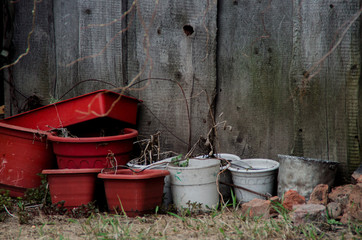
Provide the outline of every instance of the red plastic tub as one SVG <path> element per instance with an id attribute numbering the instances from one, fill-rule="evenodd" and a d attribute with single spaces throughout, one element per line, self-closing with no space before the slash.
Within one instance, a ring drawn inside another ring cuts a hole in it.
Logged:
<path id="1" fill-rule="evenodd" d="M 0 189 L 5 189 L 10 190 L 10 196 L 15 197 L 22 196 L 27 188 L 33 188 L 38 187 L 41 183 L 41 178 L 37 174 L 41 173 L 43 169 L 52 168 L 56 165 L 55 158 L 51 145 L 47 140 L 47 133 L 39 130 L 35 130 L 11 125 L 0 122 Z"/>
<path id="2" fill-rule="evenodd" d="M 2 120 L 1 122 L 18 126 L 23 127 L 40 130 L 47 131 L 53 128 L 60 128 L 98 118 L 102 118 L 105 117 L 118 120 L 130 124 L 136 124 L 137 114 L 137 106 L 141 101 L 134 98 L 122 95 L 118 93 L 106 90 L 100 90 L 65 100 L 13 116 Z"/>
<path id="3" fill-rule="evenodd" d="M 130 128 L 125 128 L 123 134 L 113 136 L 99 137 L 69 138 L 71 137 L 60 137 L 49 134 L 48 138 L 52 143 L 54 152 L 56 155 L 59 170 L 67 168 L 69 169 L 88 168 L 106 168 L 111 166 L 107 158 L 110 154 L 114 154 L 114 157 L 117 161 L 117 165 L 125 165 L 130 159 L 129 155 L 133 148 L 133 143 L 138 135 L 138 131 Z"/>
<path id="4" fill-rule="evenodd" d="M 47 180 L 48 180 L 51 199 L 53 204 L 57 203 L 61 201 L 65 201 L 64 207 L 71 209 L 81 206 L 83 204 L 85 205 L 95 200 L 95 194 L 97 174 L 101 172 L 101 169 L 94 169 L 47 169 L 42 171 L 42 173 L 47 175 Z"/>
<path id="5" fill-rule="evenodd" d="M 149 213 L 153 213 L 156 206 L 161 206 L 163 193 L 164 181 L 165 176 L 171 174 L 166 170 L 146 170 L 136 173 L 128 169 L 123 169 L 116 172 L 111 171 L 98 174 L 98 178 L 103 179 L 108 208 L 110 212 L 117 212 L 122 214 L 122 208 L 129 217 L 133 217 Z"/>

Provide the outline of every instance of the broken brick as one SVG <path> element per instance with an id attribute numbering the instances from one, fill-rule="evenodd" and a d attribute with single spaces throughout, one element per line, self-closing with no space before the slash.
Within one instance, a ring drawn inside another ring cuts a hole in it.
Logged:
<path id="1" fill-rule="evenodd" d="M 325 206 L 327 205 L 328 201 L 328 190 L 329 188 L 327 184 L 320 184 L 316 186 L 311 194 L 309 199 L 308 204 L 321 204 Z"/>
<path id="2" fill-rule="evenodd" d="M 318 204 L 304 204 L 300 205 L 294 205 L 293 210 L 290 214 L 291 218 L 293 222 L 296 226 L 307 223 L 316 222 L 320 223 L 322 222 L 326 222 L 326 216 L 325 211 L 326 213 L 326 208 L 324 205 Z"/>
<path id="3" fill-rule="evenodd" d="M 297 191 L 293 190 L 288 190 L 284 195 L 284 199 L 282 204 L 284 207 L 285 208 L 291 211 L 292 210 L 294 205 L 305 204 L 306 202 L 305 197 L 301 196 Z"/>
<path id="4" fill-rule="evenodd" d="M 258 199 L 256 198 L 246 203 L 242 204 L 242 208 L 241 210 L 243 214 L 249 217 L 262 216 L 265 218 L 269 218 L 270 216 L 271 205 L 271 201 L 267 200 Z"/>

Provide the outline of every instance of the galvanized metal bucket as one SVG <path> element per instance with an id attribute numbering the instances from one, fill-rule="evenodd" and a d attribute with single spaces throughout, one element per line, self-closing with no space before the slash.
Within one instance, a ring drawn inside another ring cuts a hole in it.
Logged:
<path id="1" fill-rule="evenodd" d="M 278 155 L 280 165 L 279 169 L 278 180 L 278 196 L 281 197 L 286 191 L 290 190 L 294 190 L 304 197 L 308 200 L 314 188 L 319 184 L 326 184 L 330 187 L 333 185 L 337 169 L 339 163 L 337 162 L 330 161 L 318 159 L 301 157 L 285 155 Z"/>

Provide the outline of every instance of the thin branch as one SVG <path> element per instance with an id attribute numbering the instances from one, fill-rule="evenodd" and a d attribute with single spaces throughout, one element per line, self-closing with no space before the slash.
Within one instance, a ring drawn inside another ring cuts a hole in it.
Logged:
<path id="1" fill-rule="evenodd" d="M 35 0 L 33 1 L 32 20 L 32 26 L 31 30 L 28 34 L 27 39 L 27 47 L 26 51 L 19 56 L 15 61 L 9 64 L 5 65 L 0 68 L 0 71 L 6 68 L 8 68 L 15 65 L 16 64 L 25 56 L 30 52 L 30 40 L 33 33 L 35 29 L 36 11 L 36 5 L 41 2 L 41 0 L 39 1 Z"/>
<path id="2" fill-rule="evenodd" d="M 348 21 L 346 21 L 350 23 L 347 26 L 341 34 L 340 38 L 338 40 L 332 47 L 321 59 L 308 69 L 304 75 L 307 76 L 304 81 L 304 85 L 306 84 L 314 77 L 318 74 L 320 70 L 320 66 L 326 59 L 329 55 L 331 55 L 340 44 L 342 41 L 344 37 L 352 25 L 360 16 L 362 12 L 362 8 L 360 8 L 358 12 L 352 16 L 352 18 Z M 312 74 L 310 73 L 315 72 Z"/>

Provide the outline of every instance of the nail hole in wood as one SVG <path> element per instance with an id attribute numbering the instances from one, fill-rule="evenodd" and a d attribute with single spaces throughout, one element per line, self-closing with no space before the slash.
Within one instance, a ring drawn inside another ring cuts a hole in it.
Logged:
<path id="1" fill-rule="evenodd" d="M 194 32 L 194 30 L 192 26 L 190 25 L 184 25 L 183 28 L 183 30 L 187 37 L 188 36 L 189 36 L 193 34 Z"/>

